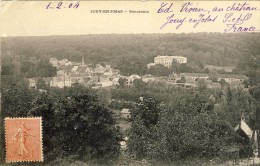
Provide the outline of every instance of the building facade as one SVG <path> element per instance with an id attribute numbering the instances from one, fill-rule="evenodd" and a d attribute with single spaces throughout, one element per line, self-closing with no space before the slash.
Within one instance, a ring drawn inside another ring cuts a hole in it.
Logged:
<path id="1" fill-rule="evenodd" d="M 154 59 L 154 63 L 157 64 L 161 64 L 169 68 L 172 64 L 173 60 L 174 60 L 178 61 L 176 62 L 181 64 L 183 63 L 187 63 L 187 58 L 182 56 L 169 56 L 165 55 L 167 56 L 156 56 Z"/>

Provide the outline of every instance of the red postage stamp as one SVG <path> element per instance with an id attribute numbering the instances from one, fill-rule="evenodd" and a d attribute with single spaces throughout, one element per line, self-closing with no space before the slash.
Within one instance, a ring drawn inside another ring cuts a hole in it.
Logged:
<path id="1" fill-rule="evenodd" d="M 43 161 L 42 144 L 42 122 L 40 117 L 35 117 L 33 118 L 5 118 L 6 146 L 6 162 L 34 162 L 38 161 L 39 162 Z"/>

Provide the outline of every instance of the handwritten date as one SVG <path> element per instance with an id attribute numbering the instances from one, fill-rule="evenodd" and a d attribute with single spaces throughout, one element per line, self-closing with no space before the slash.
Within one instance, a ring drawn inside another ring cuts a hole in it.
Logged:
<path id="1" fill-rule="evenodd" d="M 72 9 L 76 9 L 78 8 L 80 4 L 78 0 L 78 2 L 74 2 L 67 4 L 69 3 L 64 2 L 60 1 L 62 2 L 50 2 L 46 5 L 46 9 L 63 9 L 67 8 Z"/>

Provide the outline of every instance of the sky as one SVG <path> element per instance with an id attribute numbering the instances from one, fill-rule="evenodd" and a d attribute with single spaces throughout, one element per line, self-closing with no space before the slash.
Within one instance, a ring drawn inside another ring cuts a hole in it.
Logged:
<path id="1" fill-rule="evenodd" d="M 226 7 L 246 1 L 241 1 L 237 2 L 233 1 L 189 1 L 192 3 L 187 10 L 191 8 L 201 8 L 205 11 L 199 12 L 180 12 L 181 6 L 188 2 L 182 1 L 174 1 L 170 2 L 164 1 L 86 1 L 80 1 L 78 8 L 73 8 L 78 1 L 62 1 L 61 9 L 57 9 L 59 1 L 52 1 L 49 6 L 50 1 L 6 1 L 1 3 L 0 12 L 0 34 L 2 37 L 11 36 L 38 36 L 61 35 L 105 34 L 126 34 L 133 33 L 137 34 L 142 33 L 186 33 L 209 32 L 233 33 L 233 29 L 229 31 L 225 32 L 228 27 L 224 20 L 228 17 L 229 24 L 238 19 L 241 14 L 243 18 L 249 18 L 241 24 L 237 25 L 246 28 L 255 27 L 255 31 L 259 33 L 260 27 L 260 1 L 248 1 L 247 7 L 254 8 L 257 10 L 245 11 L 226 11 Z M 123 13 L 91 13 L 91 10 L 100 10 L 104 11 L 111 10 L 116 10 L 123 11 Z M 200 19 L 202 13 L 205 20 L 210 14 L 208 22 L 201 22 L 195 27 L 195 21 Z M 157 13 L 161 6 L 164 10 L 170 7 L 169 13 Z M 213 12 L 213 7 L 224 8 L 224 12 Z M 130 10 L 135 11 L 149 11 L 149 13 L 130 13 Z M 178 29 L 176 29 L 180 21 L 185 18 L 185 19 Z M 71 3 L 73 3 L 72 8 L 68 8 Z M 168 23 L 168 18 L 173 23 Z M 214 22 L 209 20 L 212 20 L 217 17 Z M 162 25 L 167 24 L 161 29 Z M 45 8 L 49 5 L 48 9 Z"/>

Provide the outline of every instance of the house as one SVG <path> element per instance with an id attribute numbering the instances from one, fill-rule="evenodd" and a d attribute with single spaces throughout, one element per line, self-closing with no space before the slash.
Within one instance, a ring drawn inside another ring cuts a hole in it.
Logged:
<path id="1" fill-rule="evenodd" d="M 228 83 L 242 83 L 249 78 L 244 75 L 234 74 L 218 74 L 218 81 L 222 80 L 222 79 L 226 81 Z"/>
<path id="2" fill-rule="evenodd" d="M 113 82 L 109 80 L 103 80 L 100 82 L 102 87 L 106 87 L 113 86 Z"/>
<path id="3" fill-rule="evenodd" d="M 209 88 L 214 89 L 216 89 L 219 88 L 217 89 L 221 88 L 221 84 L 217 82 L 211 82 L 208 87 Z"/>
<path id="4" fill-rule="evenodd" d="M 129 109 L 123 108 L 121 112 L 119 113 L 121 113 L 121 117 L 126 118 L 128 118 L 130 116 L 130 112 Z"/>
<path id="5" fill-rule="evenodd" d="M 113 79 L 111 80 L 114 86 L 115 85 L 119 85 L 118 81 L 119 81 L 120 78 L 118 77 L 113 77 L 115 78 L 111 78 Z"/>
<path id="6" fill-rule="evenodd" d="M 29 86 L 29 88 L 33 89 L 37 89 L 36 82 L 37 84 L 37 80 L 34 78 L 28 78 Z"/>
<path id="7" fill-rule="evenodd" d="M 156 65 L 156 63 L 149 63 L 148 65 L 147 63 L 147 68 L 150 69 L 151 67 Z"/>
<path id="8" fill-rule="evenodd" d="M 67 87 L 71 87 L 71 78 L 68 76 L 54 76 L 56 77 L 52 77 L 52 79 L 50 81 L 50 87 L 55 87 L 64 88 L 65 86 Z"/>
<path id="9" fill-rule="evenodd" d="M 181 80 L 181 76 L 179 74 L 173 73 L 171 74 L 169 74 L 168 78 L 168 82 L 175 83 L 176 83 L 177 80 Z"/>
<path id="10" fill-rule="evenodd" d="M 28 78 L 29 86 L 29 88 L 36 89 L 40 87 L 37 87 L 37 83 L 40 78 Z M 43 77 L 42 79 L 47 86 L 51 85 L 50 84 L 50 82 L 52 78 L 50 77 Z"/>
<path id="11" fill-rule="evenodd" d="M 112 69 L 106 69 L 104 73 L 104 76 L 111 77 L 113 74 Z"/>
<path id="12" fill-rule="evenodd" d="M 90 70 L 87 66 L 78 66 L 77 70 L 75 71 L 78 73 L 82 73 L 80 74 L 87 72 L 91 71 Z"/>
<path id="13" fill-rule="evenodd" d="M 83 84 L 84 82 L 84 80 L 82 74 L 71 73 L 70 75 L 71 83 L 71 84 L 78 83 Z"/>
<path id="14" fill-rule="evenodd" d="M 112 67 L 112 75 L 119 75 L 120 71 L 117 69 L 113 69 Z"/>
<path id="15" fill-rule="evenodd" d="M 195 80 L 191 78 L 188 78 L 185 80 L 184 87 L 188 87 L 186 88 L 191 87 L 196 87 L 197 85 Z"/>
<path id="16" fill-rule="evenodd" d="M 76 72 L 79 66 L 73 66 L 71 70 L 71 72 Z"/>
<path id="17" fill-rule="evenodd" d="M 156 64 L 160 64 L 164 65 L 164 66 L 169 68 L 172 64 L 173 60 L 176 60 L 178 64 L 179 62 L 180 64 L 184 63 L 187 63 L 187 58 L 182 56 L 171 56 L 165 55 L 167 56 L 161 56 L 159 55 L 154 58 L 154 63 Z"/>
<path id="18" fill-rule="evenodd" d="M 104 67 L 100 64 L 96 64 L 95 72 L 98 73 L 104 73 L 106 69 L 105 67 Z"/>
<path id="19" fill-rule="evenodd" d="M 49 62 L 51 62 L 49 63 L 53 65 L 51 66 L 58 67 L 59 66 L 58 62 L 59 62 L 57 58 L 50 58 Z"/>
<path id="20" fill-rule="evenodd" d="M 127 84 L 128 86 L 132 85 L 134 80 L 137 79 L 141 79 L 141 77 L 140 76 L 136 74 L 133 74 L 129 77 L 128 78 Z"/>
<path id="21" fill-rule="evenodd" d="M 200 79 L 204 79 L 208 80 L 209 79 L 209 75 L 206 73 L 181 73 L 181 75 L 180 73 L 181 77 L 185 77 L 185 79 L 191 79 L 196 81 L 196 80 Z"/>
<path id="22" fill-rule="evenodd" d="M 58 62 L 60 66 L 67 66 L 73 64 L 67 59 L 63 59 Z"/>
<path id="23" fill-rule="evenodd" d="M 155 81 L 155 77 L 149 74 L 144 75 L 142 77 L 142 81 L 146 83 L 148 82 Z"/>
<path id="24" fill-rule="evenodd" d="M 57 71 L 57 76 L 68 76 L 70 72 L 70 70 L 68 69 L 62 69 Z"/>

